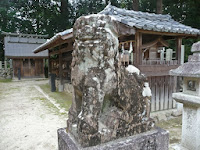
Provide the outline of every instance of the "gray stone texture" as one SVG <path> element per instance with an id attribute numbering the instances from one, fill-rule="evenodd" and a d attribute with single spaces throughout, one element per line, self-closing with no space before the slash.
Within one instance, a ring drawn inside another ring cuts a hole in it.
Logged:
<path id="1" fill-rule="evenodd" d="M 12 79 L 13 71 L 13 69 L 9 68 L 7 69 L 0 69 L 0 79 Z"/>
<path id="2" fill-rule="evenodd" d="M 198 42 L 197 42 L 192 45 L 191 52 L 200 52 L 200 41 Z"/>
<path id="3" fill-rule="evenodd" d="M 96 146 L 88 147 L 84 148 L 68 133 L 67 133 L 65 128 L 62 128 L 58 130 L 58 140 L 59 150 L 168 150 L 169 138 L 168 132 L 162 129 L 158 128 L 152 130 L 147 132 L 124 138 L 122 138 L 109 142 Z"/>
<path id="4" fill-rule="evenodd" d="M 143 95 L 144 87 L 147 92 L 149 87 L 146 87 L 147 78 L 138 72 L 139 70 L 133 66 L 129 66 L 130 70 L 118 63 L 119 54 L 118 50 L 119 40 L 118 42 L 117 28 L 114 21 L 113 21 L 111 16 L 99 15 L 92 15 L 78 18 L 74 25 L 74 40 L 75 38 L 72 63 L 71 78 L 74 89 L 73 100 L 72 105 L 69 111 L 69 118 L 67 122 L 67 132 L 74 136 L 77 141 L 84 147 L 93 146 L 123 137 L 126 137 L 148 131 L 154 126 L 153 120 L 149 118 L 150 106 L 150 97 L 149 93 L 144 93 L 147 97 Z M 138 73 L 134 73 L 135 70 Z"/>
<path id="5" fill-rule="evenodd" d="M 181 147 L 183 147 L 189 150 L 199 150 L 200 148 L 200 48 L 199 50 L 200 43 L 193 43 L 192 50 L 190 51 L 194 52 L 192 56 L 189 57 L 188 63 L 186 63 L 182 65 L 177 69 L 170 71 L 172 75 L 183 76 L 184 76 L 183 91 L 182 93 L 173 93 L 172 96 L 176 101 L 183 104 L 183 108 L 182 127 L 182 132 Z"/>

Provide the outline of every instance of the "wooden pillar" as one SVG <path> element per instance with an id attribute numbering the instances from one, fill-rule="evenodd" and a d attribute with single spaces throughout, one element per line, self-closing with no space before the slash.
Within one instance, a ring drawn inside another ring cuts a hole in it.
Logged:
<path id="1" fill-rule="evenodd" d="M 62 83 L 63 78 L 62 80 L 63 73 L 62 68 L 62 53 L 59 53 L 59 78 L 61 85 Z"/>
<path id="2" fill-rule="evenodd" d="M 48 70 L 49 74 L 52 73 L 52 69 L 50 56 L 50 50 L 48 50 L 48 68 L 49 72 Z"/>
<path id="3" fill-rule="evenodd" d="M 62 64 L 63 66 L 62 61 L 62 54 L 63 53 L 59 52 L 59 92 L 62 92 L 64 90 L 63 79 L 63 71 Z"/>
<path id="4" fill-rule="evenodd" d="M 23 59 L 20 59 L 20 67 L 21 77 L 24 77 L 24 72 Z M 25 62 L 25 59 L 24 60 Z"/>
<path id="5" fill-rule="evenodd" d="M 138 66 L 142 64 L 142 48 L 141 50 L 142 44 L 142 33 L 138 32 L 136 32 L 135 37 L 135 56 L 136 54 L 135 66 Z"/>
<path id="6" fill-rule="evenodd" d="M 13 68 L 13 64 L 12 59 L 9 60 L 10 68 Z"/>
<path id="7" fill-rule="evenodd" d="M 45 61 L 46 63 L 45 58 L 43 58 L 43 62 L 42 67 L 43 65 L 42 73 L 42 75 L 45 79 Z"/>
<path id="8" fill-rule="evenodd" d="M 181 64 L 181 52 L 182 38 L 181 37 L 177 37 L 176 42 L 176 58 L 178 62 L 178 64 Z"/>
<path id="9" fill-rule="evenodd" d="M 7 61 L 4 61 L 4 69 L 7 69 Z"/>

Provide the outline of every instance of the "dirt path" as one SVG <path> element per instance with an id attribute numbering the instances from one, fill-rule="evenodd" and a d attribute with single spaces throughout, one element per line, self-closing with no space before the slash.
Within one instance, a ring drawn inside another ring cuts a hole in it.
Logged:
<path id="1" fill-rule="evenodd" d="M 45 106 L 45 101 L 48 101 L 44 95 L 35 88 L 35 84 L 36 85 L 47 83 L 47 79 L 43 81 L 24 81 L 18 82 L 0 83 L 0 150 L 52 150 L 57 149 L 57 129 L 66 126 L 67 115 L 61 115 L 55 112 L 46 105 Z M 56 107 L 53 109 L 57 109 Z"/>

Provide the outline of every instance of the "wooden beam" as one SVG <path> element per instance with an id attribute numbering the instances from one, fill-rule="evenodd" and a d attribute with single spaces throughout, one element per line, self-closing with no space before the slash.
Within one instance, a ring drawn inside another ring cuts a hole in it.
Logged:
<path id="1" fill-rule="evenodd" d="M 170 66 L 164 65 L 157 65 L 159 66 L 151 65 L 143 66 L 145 65 L 139 65 L 138 68 L 140 69 L 141 73 L 145 74 L 147 77 L 152 76 L 164 76 L 169 75 L 169 70 L 178 68 L 180 65 L 168 65 Z"/>
<path id="2" fill-rule="evenodd" d="M 141 50 L 142 46 L 142 34 L 140 32 L 136 32 L 135 37 L 135 54 L 136 56 L 135 65 L 138 66 L 142 64 L 142 48 Z"/>
<path id="3" fill-rule="evenodd" d="M 39 59 L 48 58 L 48 56 L 10 56 L 6 58 L 13 59 Z"/>
<path id="4" fill-rule="evenodd" d="M 50 56 L 50 52 L 48 50 L 48 69 L 49 71 L 47 72 L 52 73 L 52 69 Z"/>
<path id="5" fill-rule="evenodd" d="M 198 35 L 187 34 L 181 33 L 177 33 L 163 32 L 150 31 L 148 30 L 137 29 L 137 32 L 148 34 L 163 35 L 172 36 L 176 36 L 191 37 L 196 37 L 197 39 Z"/>
<path id="6" fill-rule="evenodd" d="M 50 51 L 49 55 L 53 55 L 61 53 L 68 52 L 73 50 L 73 46 L 69 45 L 66 47 L 62 48 L 58 50 L 52 51 L 50 49 Z"/>
<path id="7" fill-rule="evenodd" d="M 182 38 L 181 37 L 177 37 L 176 42 L 176 59 L 178 60 L 178 64 L 181 64 L 181 52 Z"/>
<path id="8" fill-rule="evenodd" d="M 142 49 L 147 48 L 153 47 L 155 45 L 159 43 L 161 43 L 163 46 L 168 47 L 169 47 L 169 44 L 161 37 L 159 37 L 159 38 L 151 42 L 143 44 L 142 47 Z"/>
<path id="9" fill-rule="evenodd" d="M 62 62 L 62 53 L 59 53 L 59 78 L 61 86 L 63 83 L 63 75 Z"/>

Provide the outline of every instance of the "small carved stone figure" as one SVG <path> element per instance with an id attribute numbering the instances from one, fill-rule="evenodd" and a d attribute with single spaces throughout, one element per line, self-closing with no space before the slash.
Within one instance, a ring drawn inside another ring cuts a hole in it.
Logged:
<path id="1" fill-rule="evenodd" d="M 119 55 L 118 48 L 119 43 L 118 40 L 117 27 L 115 26 L 115 22 L 111 17 L 103 15 L 90 15 L 92 16 L 80 17 L 75 23 L 73 32 L 75 41 L 74 46 L 72 65 L 71 79 L 74 89 L 73 102 L 69 112 L 69 118 L 67 122 L 67 130 L 83 147 L 92 146 L 106 142 L 123 137 L 129 136 L 150 130 L 153 126 L 153 122 L 149 117 L 151 92 L 145 76 L 141 74 L 137 68 L 131 65 L 126 68 L 118 63 L 118 59 Z"/>

